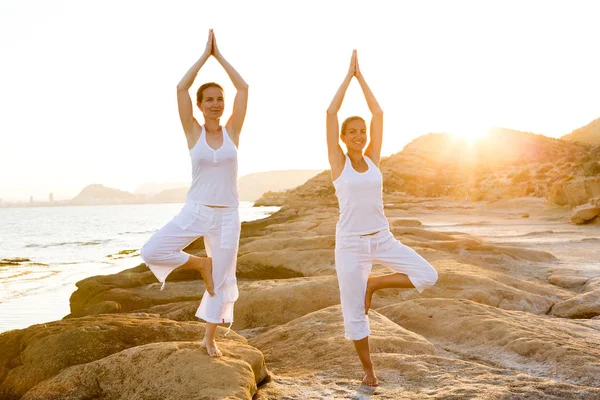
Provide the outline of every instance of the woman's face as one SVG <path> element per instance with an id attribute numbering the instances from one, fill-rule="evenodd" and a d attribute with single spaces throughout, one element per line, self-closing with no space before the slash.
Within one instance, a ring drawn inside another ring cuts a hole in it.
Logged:
<path id="1" fill-rule="evenodd" d="M 341 134 L 341 139 L 345 144 L 348 150 L 362 151 L 366 144 L 367 138 L 367 131 L 365 122 L 361 120 L 357 119 L 351 121 L 347 124 L 345 132 Z"/>
<path id="2" fill-rule="evenodd" d="M 200 109 L 203 113 L 206 118 L 217 119 L 221 117 L 223 113 L 224 109 L 224 95 L 221 89 L 217 87 L 211 87 L 204 89 L 202 95 L 202 101 L 198 105 Z"/>

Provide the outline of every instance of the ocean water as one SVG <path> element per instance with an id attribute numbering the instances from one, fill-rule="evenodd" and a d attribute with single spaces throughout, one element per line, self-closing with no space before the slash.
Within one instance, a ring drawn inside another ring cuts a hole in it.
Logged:
<path id="1" fill-rule="evenodd" d="M 26 327 L 30 325 L 60 319 L 69 313 L 69 297 L 76 289 L 75 283 L 90 276 L 111 274 L 136 266 L 142 262 L 139 256 L 139 249 L 150 236 L 181 210 L 182 204 L 145 204 L 140 205 L 16 208 L 0 208 L 0 332 Z M 242 222 L 263 218 L 276 211 L 279 207 L 252 207 L 252 203 L 243 202 L 239 205 Z M 4 259 L 28 259 L 9 265 L 2 265 Z"/>

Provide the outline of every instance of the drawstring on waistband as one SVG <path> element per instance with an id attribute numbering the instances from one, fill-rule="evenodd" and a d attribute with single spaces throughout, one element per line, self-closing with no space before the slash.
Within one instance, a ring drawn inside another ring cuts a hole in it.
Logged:
<path id="1" fill-rule="evenodd" d="M 370 235 L 368 236 L 360 236 L 368 240 L 366 242 L 367 250 L 368 254 L 372 254 L 371 249 L 372 237 L 376 235 Z M 377 238 L 375 238 L 376 244 L 375 249 L 375 253 L 377 253 L 378 249 L 379 241 L 381 241 Z"/>
<path id="2" fill-rule="evenodd" d="M 230 333 L 233 322 L 232 320 L 229 324 L 229 326 L 225 334 L 224 335 L 225 337 Z"/>
<path id="3" fill-rule="evenodd" d="M 162 291 L 164 288 L 166 284 L 166 280 L 164 281 L 163 282 L 160 289 Z"/>

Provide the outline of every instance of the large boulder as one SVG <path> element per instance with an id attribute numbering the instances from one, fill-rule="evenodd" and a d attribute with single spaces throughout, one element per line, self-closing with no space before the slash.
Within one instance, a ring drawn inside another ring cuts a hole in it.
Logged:
<path id="1" fill-rule="evenodd" d="M 600 289 L 599 289 L 581 294 L 564 301 L 555 304 L 552 309 L 551 314 L 558 317 L 567 318 L 592 318 L 600 315 Z"/>
<path id="2" fill-rule="evenodd" d="M 563 275 L 559 274 L 555 274 L 548 277 L 548 282 L 554 285 L 565 288 L 573 288 L 578 287 L 586 283 L 589 279 L 588 277 L 582 276 Z"/>
<path id="3" fill-rule="evenodd" d="M 70 297 L 71 317 L 75 317 L 98 313 L 99 311 L 116 312 L 115 305 L 111 305 L 107 304 L 90 309 L 92 305 L 105 301 L 102 297 L 102 293 L 106 292 L 112 289 L 123 289 L 134 288 L 153 284 L 160 287 L 158 281 L 145 264 L 141 264 L 136 267 L 122 271 L 116 274 L 95 276 L 84 279 L 76 283 L 77 289 Z M 168 282 L 195 280 L 201 277 L 198 272 L 191 270 L 177 270 L 169 275 Z M 131 308 L 124 307 L 120 311 L 126 311 Z"/>
<path id="4" fill-rule="evenodd" d="M 21 400 L 85 400 L 93 398 L 99 398 L 107 400 L 118 399 L 215 399 L 244 399 L 251 400 L 256 393 L 258 384 L 267 378 L 267 371 L 262 354 L 257 349 L 238 342 L 224 342 L 219 346 L 224 356 L 218 359 L 208 356 L 199 342 L 167 342 L 149 344 L 131 348 L 90 363 L 77 365 L 64 369 L 55 376 L 40 383 L 26 393 Z"/>
<path id="5" fill-rule="evenodd" d="M 578 225 L 584 224 L 590 222 L 596 218 L 600 213 L 600 206 L 593 204 L 586 204 L 579 206 L 574 209 L 570 218 L 571 222 Z"/>
<path id="6" fill-rule="evenodd" d="M 585 204 L 591 199 L 600 196 L 600 177 L 588 177 L 586 178 L 580 177 L 567 182 L 560 182 L 553 184 L 548 193 L 548 200 L 558 205 L 564 205 L 574 207 Z"/>
<path id="7" fill-rule="evenodd" d="M 191 341 L 201 340 L 204 334 L 204 324 L 192 322 L 178 322 L 147 315 L 110 314 L 70 319 L 36 325 L 20 330 L 13 330 L 0 334 L 0 398 L 8 400 L 20 398 L 30 389 L 46 379 L 50 378 L 69 366 L 84 364 L 103 358 L 129 348 L 156 342 Z M 234 333 L 229 333 L 227 340 L 239 343 L 247 343 L 244 338 Z M 225 328 L 219 328 L 219 337 L 224 333 Z"/>
<path id="8" fill-rule="evenodd" d="M 145 309 L 158 305 L 190 301 L 195 301 L 199 304 L 204 292 L 204 285 L 202 280 L 195 280 L 193 281 L 167 282 L 163 290 L 159 290 L 161 286 L 158 282 L 141 286 L 129 287 L 117 287 L 102 291 L 87 299 L 87 303 L 78 303 L 79 311 L 75 314 L 71 313 L 68 317 L 76 317 L 91 314 L 96 314 L 95 309 L 103 310 L 110 307 L 117 309 L 121 312 L 127 312 Z"/>

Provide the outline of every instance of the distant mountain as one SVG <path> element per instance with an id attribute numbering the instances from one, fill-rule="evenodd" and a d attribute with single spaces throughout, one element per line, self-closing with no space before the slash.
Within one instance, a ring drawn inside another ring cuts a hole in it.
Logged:
<path id="1" fill-rule="evenodd" d="M 93 184 L 86 187 L 74 198 L 67 203 L 74 205 L 102 205 L 160 203 L 182 203 L 186 201 L 186 196 L 190 185 L 178 183 L 165 183 L 161 184 L 147 183 L 136 190 L 136 194 L 104 186 L 100 184 Z M 273 171 L 250 174 L 240 178 L 238 182 L 240 197 L 241 201 L 254 201 L 266 192 L 271 191 L 275 192 L 293 188 L 302 184 L 322 170 L 290 170 L 286 171 Z"/>
<path id="2" fill-rule="evenodd" d="M 241 201 L 254 201 L 260 197 L 265 193 L 269 191 L 281 191 L 293 188 L 304 183 L 309 179 L 322 172 L 324 170 L 279 170 L 251 174 L 240 177 L 238 181 L 238 188 Z"/>
<path id="3" fill-rule="evenodd" d="M 172 189 L 178 189 L 184 187 L 189 187 L 189 182 L 179 182 L 159 183 L 155 183 L 152 182 L 148 183 L 144 183 L 134 191 L 134 194 L 138 194 L 151 195 L 159 194 L 160 192 Z"/>
<path id="4" fill-rule="evenodd" d="M 124 204 L 132 204 L 144 202 L 145 196 L 136 195 L 125 191 L 106 187 L 100 184 L 93 184 L 86 187 L 74 198 L 70 202 L 70 204 L 77 205 L 101 205 Z"/>
<path id="5" fill-rule="evenodd" d="M 148 200 L 151 203 L 184 203 L 186 200 L 186 196 L 189 189 L 188 187 L 179 187 L 172 189 L 164 190 L 154 195 L 149 197 Z"/>
<path id="6" fill-rule="evenodd" d="M 594 145 L 600 145 L 600 117 L 587 125 L 583 127 L 579 128 L 575 130 L 569 134 L 563 136 L 561 139 L 571 141 L 593 144 Z"/>

